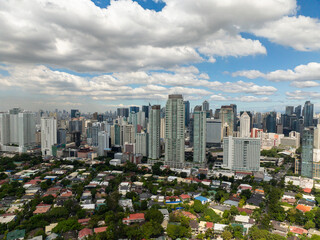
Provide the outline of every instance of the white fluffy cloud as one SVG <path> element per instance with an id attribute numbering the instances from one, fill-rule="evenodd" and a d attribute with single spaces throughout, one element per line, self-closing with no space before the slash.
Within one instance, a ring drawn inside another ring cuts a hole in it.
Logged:
<path id="1" fill-rule="evenodd" d="M 293 92 L 286 92 L 286 95 L 288 99 L 298 100 L 311 99 L 320 99 L 320 93 L 318 92 L 309 92 L 298 90 L 297 90 Z"/>
<path id="2" fill-rule="evenodd" d="M 278 70 L 267 73 L 263 73 L 257 70 L 249 70 L 239 71 L 232 73 L 233 78 L 239 76 L 248 78 L 253 79 L 261 77 L 273 82 L 288 81 L 295 81 L 291 85 L 299 88 L 319 86 L 319 83 L 314 81 L 320 81 L 320 63 L 315 62 L 311 62 L 306 65 L 300 65 L 296 67 L 292 70 L 293 69 L 282 70 Z"/>
<path id="3" fill-rule="evenodd" d="M 214 62 L 216 56 L 243 56 L 267 53 L 265 47 L 257 40 L 248 39 L 241 36 L 240 32 L 251 32 L 251 29 L 258 29 L 268 23 L 277 21 L 283 17 L 295 13 L 297 6 L 295 0 L 261 0 L 257 1 L 247 0 L 163 0 L 165 6 L 160 12 L 144 9 L 136 2 L 129 0 L 116 1 L 112 0 L 107 8 L 101 9 L 93 4 L 90 0 L 1 0 L 0 5 L 0 62 L 11 64 L 46 64 L 57 67 L 67 68 L 77 71 L 109 72 L 132 71 L 151 69 L 167 69 L 181 64 L 198 62 L 204 60 L 200 53 L 206 56 L 207 61 Z"/>
<path id="4" fill-rule="evenodd" d="M 215 101 L 229 101 L 246 102 L 266 102 L 271 100 L 267 97 L 264 97 L 248 96 L 232 97 L 224 96 L 220 94 L 216 95 L 212 95 L 210 98 L 210 100 Z"/>
<path id="5" fill-rule="evenodd" d="M 168 94 L 183 94 L 188 99 L 199 99 L 205 96 L 209 96 L 216 92 L 236 93 L 260 95 L 271 95 L 278 90 L 271 86 L 259 86 L 253 83 L 240 81 L 222 83 L 218 81 L 210 81 L 208 75 L 201 73 L 198 69 L 193 66 L 181 68 L 165 72 L 134 72 L 107 74 L 94 77 L 83 77 L 60 71 L 56 71 L 52 70 L 47 67 L 41 65 L 36 67 L 24 66 L 12 66 L 0 67 L 9 73 L 8 76 L 0 76 L 0 83 L 3 88 L 8 88 L 21 89 L 36 95 L 42 94 L 53 96 L 89 97 L 94 100 L 110 100 L 133 99 L 157 99 L 162 100 L 166 99 Z"/>
<path id="6" fill-rule="evenodd" d="M 273 22 L 268 22 L 262 27 L 253 30 L 253 33 L 258 36 L 266 37 L 271 41 L 285 46 L 289 46 L 297 50 L 302 51 L 312 51 L 320 49 L 320 20 L 304 16 L 294 16 L 290 17 L 286 16 L 282 18 Z"/>
<path id="7" fill-rule="evenodd" d="M 307 88 L 320 86 L 320 83 L 313 81 L 295 81 L 290 84 L 290 85 L 298 88 Z"/>

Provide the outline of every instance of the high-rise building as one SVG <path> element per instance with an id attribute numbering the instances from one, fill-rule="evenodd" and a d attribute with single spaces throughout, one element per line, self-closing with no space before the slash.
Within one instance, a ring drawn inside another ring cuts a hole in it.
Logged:
<path id="1" fill-rule="evenodd" d="M 140 133 L 137 133 L 135 137 L 136 138 L 135 149 L 135 153 L 139 154 L 139 153 L 146 157 L 148 156 L 148 134 L 144 132 Z"/>
<path id="2" fill-rule="evenodd" d="M 207 119 L 206 122 L 206 143 L 207 147 L 220 147 L 221 145 L 221 120 L 217 119 Z"/>
<path id="3" fill-rule="evenodd" d="M 233 121 L 234 121 L 233 124 L 233 131 L 237 131 L 237 105 L 235 104 L 230 104 L 230 105 L 232 108 L 234 116 Z"/>
<path id="4" fill-rule="evenodd" d="M 307 127 L 314 126 L 313 121 L 314 110 L 314 106 L 310 101 L 306 101 L 304 107 L 303 111 L 304 115 L 304 126 Z"/>
<path id="5" fill-rule="evenodd" d="M 120 145 L 123 146 L 124 146 L 125 143 L 134 143 L 135 141 L 135 133 L 134 126 L 132 125 L 127 125 L 125 124 L 120 126 Z"/>
<path id="6" fill-rule="evenodd" d="M 71 109 L 71 120 L 72 118 L 76 118 L 80 117 L 80 113 L 78 109 Z"/>
<path id="7" fill-rule="evenodd" d="M 21 151 L 24 152 L 26 151 L 26 149 L 30 148 L 35 145 L 35 135 L 36 131 L 35 126 L 35 116 L 33 113 L 29 112 L 22 112 L 18 114 L 18 137 L 19 147 L 25 149 Z"/>
<path id="8" fill-rule="evenodd" d="M 188 127 L 189 126 L 190 118 L 190 102 L 188 101 L 184 101 L 185 109 L 185 127 Z"/>
<path id="9" fill-rule="evenodd" d="M 149 118 L 149 108 L 151 107 L 147 106 L 144 106 L 146 105 L 142 106 L 142 112 L 145 112 L 145 118 Z"/>
<path id="10" fill-rule="evenodd" d="M 234 171 L 259 171 L 260 165 L 260 139 L 250 138 L 235 138 L 230 136 L 224 138 L 223 143 L 223 163 L 224 167 L 230 169 Z"/>
<path id="11" fill-rule="evenodd" d="M 35 135 L 36 137 L 36 131 L 35 127 L 36 123 L 36 118 L 34 114 L 30 112 L 21 112 L 21 110 L 17 108 L 8 111 L 11 113 L 0 113 L 0 144 L 4 146 L 11 145 L 19 147 L 17 151 L 22 152 L 26 152 L 26 150 L 31 148 L 35 146 L 36 140 Z"/>
<path id="12" fill-rule="evenodd" d="M 276 112 L 271 112 L 267 114 L 266 119 L 266 129 L 268 133 L 275 133 L 277 132 L 276 125 L 276 119 L 277 115 Z"/>
<path id="13" fill-rule="evenodd" d="M 1 113 L 0 116 L 0 142 L 3 146 L 4 145 L 10 144 L 10 114 L 6 113 Z"/>
<path id="14" fill-rule="evenodd" d="M 221 132 L 221 136 L 225 137 L 228 136 L 233 136 L 234 122 L 234 113 L 233 106 L 221 106 L 221 108 L 219 114 L 219 118 L 221 119 L 222 127 Z"/>
<path id="15" fill-rule="evenodd" d="M 185 127 L 185 112 L 183 99 L 182 95 L 177 94 L 173 95 L 169 95 L 166 105 L 165 126 L 166 124 L 165 141 L 165 162 L 171 162 L 174 164 L 184 164 L 185 157 L 185 153 L 184 149 L 185 145 L 184 131 Z"/>
<path id="16" fill-rule="evenodd" d="M 105 131 L 99 131 L 98 134 L 98 155 L 100 156 L 104 156 L 104 150 L 109 148 L 110 147 L 109 144 L 109 133 Z"/>
<path id="17" fill-rule="evenodd" d="M 160 118 L 160 137 L 161 139 L 165 139 L 166 126 L 165 122 L 165 118 L 161 118 Z M 160 112 L 160 117 L 161 117 L 161 113 Z"/>
<path id="18" fill-rule="evenodd" d="M 295 110 L 296 117 L 299 119 L 301 116 L 301 107 L 302 109 L 301 105 L 300 105 L 296 107 Z"/>
<path id="19" fill-rule="evenodd" d="M 137 106 L 131 106 L 129 109 L 130 114 L 131 112 L 138 113 L 139 111 L 139 107 Z"/>
<path id="20" fill-rule="evenodd" d="M 125 118 L 129 117 L 129 109 L 127 108 L 117 108 L 117 116 L 120 117 L 127 117 Z"/>
<path id="21" fill-rule="evenodd" d="M 159 159 L 160 157 L 160 109 L 160 105 L 153 105 L 151 109 L 149 116 L 149 137 L 148 142 L 149 146 L 148 153 L 148 158 L 151 159 Z"/>
<path id="22" fill-rule="evenodd" d="M 209 112 L 210 107 L 209 106 L 209 102 L 205 100 L 202 104 L 202 110 L 207 112 L 208 110 Z"/>
<path id="23" fill-rule="evenodd" d="M 58 128 L 57 135 L 57 144 L 66 144 L 67 140 L 66 142 L 67 132 L 67 130 L 62 128 L 60 128 L 59 130 Z"/>
<path id="24" fill-rule="evenodd" d="M 292 115 L 293 115 L 294 111 L 294 106 L 286 106 L 285 114 L 289 116 Z"/>
<path id="25" fill-rule="evenodd" d="M 313 178 L 319 180 L 320 180 L 320 124 L 318 124 L 314 131 L 314 135 L 313 154 Z"/>
<path id="26" fill-rule="evenodd" d="M 41 121 L 41 147 L 42 155 L 47 156 L 52 156 L 52 146 L 57 143 L 57 120 L 54 118 L 42 118 Z"/>
<path id="27" fill-rule="evenodd" d="M 193 122 L 194 126 L 193 131 L 193 137 L 194 135 L 193 142 L 193 150 L 194 148 L 193 161 L 195 163 L 205 163 L 206 157 L 206 111 L 202 111 L 201 106 L 196 106 L 194 109 L 194 113 Z"/>
<path id="28" fill-rule="evenodd" d="M 250 116 L 246 113 L 248 112 L 244 112 L 240 117 L 240 137 L 245 138 L 249 138 L 250 136 Z"/>
<path id="29" fill-rule="evenodd" d="M 111 143 L 112 146 L 119 145 L 120 145 L 120 125 L 117 123 L 116 123 L 110 127 Z"/>
<path id="30" fill-rule="evenodd" d="M 313 151 L 314 129 L 312 128 L 306 128 L 303 130 L 302 141 L 302 145 L 301 164 L 301 175 L 305 177 L 312 178 L 313 172 Z"/>

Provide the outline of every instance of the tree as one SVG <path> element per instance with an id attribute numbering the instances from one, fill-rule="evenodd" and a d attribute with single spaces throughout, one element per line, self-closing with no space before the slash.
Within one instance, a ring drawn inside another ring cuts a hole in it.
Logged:
<path id="1" fill-rule="evenodd" d="M 198 213 L 202 212 L 204 208 L 204 207 L 201 202 L 200 200 L 195 200 L 193 206 L 194 211 Z"/>
<path id="2" fill-rule="evenodd" d="M 240 196 L 241 198 L 246 200 L 250 198 L 252 194 L 251 191 L 252 190 L 247 189 L 245 190 L 243 190 L 240 194 Z"/>
<path id="3" fill-rule="evenodd" d="M 59 222 L 57 226 L 53 229 L 53 232 L 58 233 L 62 233 L 66 232 L 70 230 L 80 230 L 81 228 L 81 224 L 75 219 L 70 219 L 66 220 Z"/>
<path id="4" fill-rule="evenodd" d="M 315 223 L 311 220 L 309 220 L 309 222 L 308 220 L 304 226 L 306 229 L 315 228 Z"/>
<path id="5" fill-rule="evenodd" d="M 186 237 L 184 238 L 190 238 L 191 236 L 191 229 L 183 226 L 169 224 L 167 228 L 167 233 L 170 238 L 174 239 Z"/>
<path id="6" fill-rule="evenodd" d="M 152 221 L 145 223 L 142 227 L 142 231 L 144 238 L 149 239 L 151 237 L 156 237 L 161 235 L 164 231 L 164 230 L 160 224 L 157 222 Z"/>
<path id="7" fill-rule="evenodd" d="M 231 232 L 227 230 L 225 230 L 221 235 L 221 236 L 223 239 L 224 240 L 231 240 L 233 236 Z"/>
<path id="8" fill-rule="evenodd" d="M 230 210 L 230 214 L 233 216 L 240 214 L 239 213 L 238 209 L 236 208 L 238 207 L 232 206 L 231 206 Z"/>
<path id="9" fill-rule="evenodd" d="M 43 203 L 48 204 L 52 204 L 54 200 L 54 197 L 51 195 L 49 195 L 42 198 Z"/>
<path id="10" fill-rule="evenodd" d="M 160 224 L 162 223 L 164 218 L 162 214 L 159 210 L 152 208 L 146 212 L 145 217 L 146 221 L 152 221 Z"/>

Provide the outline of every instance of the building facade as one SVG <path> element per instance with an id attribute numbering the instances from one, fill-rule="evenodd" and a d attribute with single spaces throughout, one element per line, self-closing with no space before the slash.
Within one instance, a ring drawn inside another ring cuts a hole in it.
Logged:
<path id="1" fill-rule="evenodd" d="M 153 105 L 151 109 L 149 116 L 149 130 L 148 128 L 149 135 L 149 139 L 148 143 L 149 145 L 148 158 L 151 159 L 159 159 L 160 157 L 160 109 L 160 105 Z"/>
<path id="2" fill-rule="evenodd" d="M 194 109 L 194 113 L 193 122 L 194 126 L 193 131 L 193 150 L 194 148 L 193 157 L 193 162 L 196 163 L 205 163 L 206 161 L 206 111 L 202 111 L 201 106 L 196 106 Z"/>
<path id="3" fill-rule="evenodd" d="M 185 156 L 185 139 L 184 135 L 185 125 L 185 107 L 182 95 L 176 94 L 174 95 L 169 95 L 166 105 L 165 122 L 166 129 L 165 132 L 165 161 L 175 164 L 184 164 Z"/>
<path id="4" fill-rule="evenodd" d="M 259 171 L 260 165 L 260 139 L 248 138 L 235 138 L 230 136 L 224 138 L 223 143 L 223 166 L 234 171 Z"/>
<path id="5" fill-rule="evenodd" d="M 54 118 L 42 118 L 41 121 L 41 147 L 42 155 L 45 156 L 52 156 L 52 146 L 57 143 L 57 120 Z"/>

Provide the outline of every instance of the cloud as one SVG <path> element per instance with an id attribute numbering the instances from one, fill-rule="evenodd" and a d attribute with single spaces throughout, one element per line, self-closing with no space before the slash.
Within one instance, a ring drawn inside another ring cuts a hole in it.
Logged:
<path id="1" fill-rule="evenodd" d="M 249 102 L 266 102 L 271 100 L 267 97 L 261 97 L 249 96 L 231 97 L 224 96 L 220 94 L 218 95 L 212 95 L 210 98 L 210 100 L 215 101 L 226 101 Z"/>
<path id="2" fill-rule="evenodd" d="M 318 92 L 307 92 L 305 91 L 297 90 L 293 92 L 286 92 L 287 99 L 299 100 L 310 99 L 320 99 L 320 93 Z"/>
<path id="3" fill-rule="evenodd" d="M 311 62 L 306 65 L 300 65 L 296 66 L 292 71 L 292 69 L 282 70 L 278 70 L 267 73 L 263 73 L 257 70 L 249 70 L 239 71 L 232 73 L 233 78 L 234 77 L 241 76 L 246 78 L 253 79 L 261 77 L 273 82 L 288 81 L 311 81 L 320 80 L 320 63 L 315 62 Z"/>
<path id="4" fill-rule="evenodd" d="M 257 28 L 252 31 L 255 35 L 267 38 L 271 41 L 284 46 L 289 46 L 299 51 L 311 51 L 320 50 L 320 23 L 319 19 L 316 19 L 299 15 L 301 16 L 286 16 L 278 20 L 271 22 L 265 23 L 263 27 Z"/>
<path id="5" fill-rule="evenodd" d="M 170 71 L 152 72 L 146 72 L 142 71 L 136 72 L 125 72 L 109 74 L 105 74 L 92 77 L 84 77 L 61 71 L 51 69 L 42 65 L 32 67 L 16 65 L 18 66 L 2 66 L 1 68 L 8 72 L 8 76 L 0 76 L 0 82 L 3 91 L 4 89 L 17 91 L 22 90 L 34 96 L 57 96 L 72 97 L 74 102 L 79 101 L 79 99 L 106 100 L 115 101 L 131 99 L 132 100 L 144 99 L 155 100 L 163 100 L 167 99 L 168 94 L 183 94 L 186 99 L 195 100 L 212 95 L 216 92 L 224 92 L 237 94 L 270 95 L 275 93 L 277 89 L 271 86 L 260 86 L 250 82 L 239 81 L 235 82 L 227 82 L 211 81 L 208 75 L 200 72 L 197 68 L 193 66 L 171 69 Z M 243 102 L 243 99 L 238 100 Z"/>
<path id="6" fill-rule="evenodd" d="M 239 77 L 237 76 L 244 77 L 245 77 L 249 79 L 255 79 L 260 77 L 264 77 L 266 75 L 257 70 L 242 70 L 244 71 L 239 71 L 232 73 L 233 78 L 234 77 Z"/>
<path id="7" fill-rule="evenodd" d="M 320 85 L 318 82 L 312 81 L 295 81 L 290 84 L 290 85 L 294 87 L 301 88 L 303 88 L 316 87 Z"/>
<path id="8" fill-rule="evenodd" d="M 257 1 L 247 0 L 227 1 L 215 0 L 163 0 L 165 7 L 159 12 L 142 8 L 137 2 L 129 0 L 116 1 L 112 0 L 107 8 L 101 9 L 89 0 L 32 0 L 6 0 L 0 2 L 0 62 L 8 64 L 43 64 L 57 68 L 65 68 L 81 72 L 126 72 L 130 71 L 166 69 L 185 64 L 195 63 L 207 60 L 213 63 L 216 56 L 232 56 L 237 57 L 260 54 L 266 54 L 266 49 L 259 41 L 242 37 L 241 32 L 247 32 L 265 26 L 270 22 L 274 23 L 283 17 L 295 13 L 297 6 L 295 0 L 261 0 Z M 300 49 L 309 48 L 308 44 Z M 277 37 L 268 36 L 273 40 Z"/>

